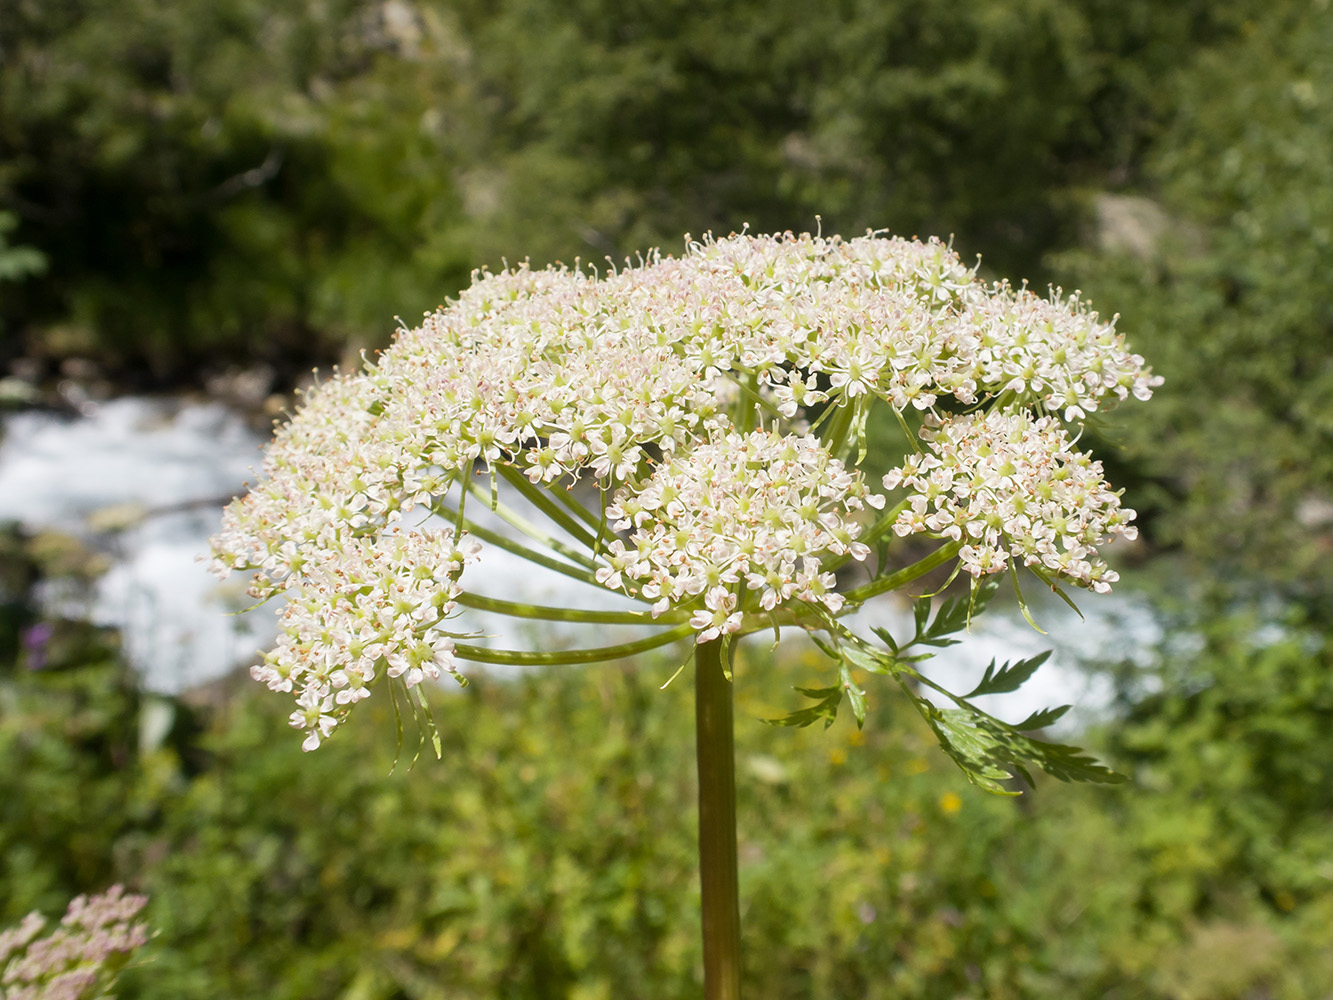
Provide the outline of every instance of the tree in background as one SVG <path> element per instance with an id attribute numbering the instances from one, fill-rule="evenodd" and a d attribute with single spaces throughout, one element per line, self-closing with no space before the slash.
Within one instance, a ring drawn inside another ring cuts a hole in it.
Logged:
<path id="1" fill-rule="evenodd" d="M 0 82 L 0 200 L 24 220 L 23 234 L 51 258 L 50 274 L 5 306 L 35 354 L 94 354 L 126 371 L 144 365 L 159 378 L 186 379 L 200 362 L 263 357 L 294 370 L 339 348 L 385 335 L 397 308 L 420 314 L 466 281 L 470 253 L 452 242 L 454 156 L 435 108 L 450 97 L 450 82 L 435 76 L 422 80 L 369 4 L 226 1 L 197 9 L 159 0 L 41 3 L 13 0 L 4 19 Z"/>
<path id="2" fill-rule="evenodd" d="M 1098 300 L 1114 301 L 1168 377 L 1161 406 L 1129 415 L 1109 432 L 1125 444 L 1129 459 L 1161 486 L 1152 506 L 1161 519 L 1157 536 L 1183 545 L 1212 575 L 1228 576 L 1223 567 L 1240 568 L 1247 577 L 1280 581 L 1294 593 L 1325 603 L 1333 593 L 1333 292 L 1333 22 L 1326 3 L 1280 5 L 1247 26 L 1245 37 L 1198 58 L 1174 83 L 1172 121 L 1151 149 L 1140 190 L 1156 201 L 1138 201 L 1139 219 L 1118 233 L 1103 231 L 1102 247 L 1064 257 L 1063 270 Z"/>
<path id="3" fill-rule="evenodd" d="M 531 253 L 535 262 L 614 259 L 656 244 L 674 250 L 682 232 L 806 229 L 822 214 L 830 230 L 956 233 L 959 247 L 1006 272 L 1036 273 L 1043 252 L 1072 237 L 1068 192 L 1075 186 L 1135 175 L 1140 153 L 1167 111 L 1161 80 L 1185 55 L 1232 33 L 1250 3 L 1053 2 L 945 4 L 855 2 L 825 7 L 817 18 L 794 0 L 742 0 L 722 5 L 360 0 L 224 0 L 199 11 L 165 0 L 6 0 L 0 33 L 0 205 L 22 218 L 21 239 L 49 255 L 50 273 L 2 306 L 22 338 L 6 348 L 60 356 L 83 353 L 180 381 L 197 365 L 265 355 L 290 374 L 349 345 L 384 343 L 398 314 L 409 324 L 465 285 L 471 267 Z"/>

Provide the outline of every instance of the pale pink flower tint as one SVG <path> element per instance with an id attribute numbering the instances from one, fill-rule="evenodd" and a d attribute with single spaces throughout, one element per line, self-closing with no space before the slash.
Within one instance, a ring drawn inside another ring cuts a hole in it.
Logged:
<path id="1" fill-rule="evenodd" d="M 107 996 L 104 990 L 129 955 L 148 941 L 147 926 L 132 921 L 147 902 L 146 897 L 125 893 L 120 886 L 114 886 L 101 895 L 75 898 L 58 926 L 45 936 L 41 936 L 47 921 L 35 912 L 30 914 L 15 928 L 0 932 L 0 1000 L 85 1000 Z"/>
<path id="2" fill-rule="evenodd" d="M 911 457 L 905 465 L 884 477 L 885 488 L 908 487 L 908 505 L 893 526 L 898 535 L 927 532 L 965 542 L 960 554 L 963 567 L 974 576 L 1004 571 L 1010 558 L 1102 593 L 1118 578 L 1097 554 L 1097 546 L 1115 537 L 1135 538 L 1134 512 L 1121 508 L 1119 495 L 1106 485 L 1101 464 L 1078 450 L 1055 417 L 1034 418 L 1027 412 L 993 411 L 964 417 L 929 417 L 921 436 L 929 443 L 929 453 Z"/>
<path id="3" fill-rule="evenodd" d="M 586 479 L 611 501 L 606 514 L 616 524 L 588 554 L 596 582 L 689 618 L 700 641 L 738 631 L 748 614 L 788 609 L 802 621 L 840 614 L 845 604 L 830 564 L 867 560 L 864 507 L 881 503 L 854 465 L 871 401 L 926 418 L 930 451 L 892 477 L 912 497 L 894 530 L 957 539 L 969 573 L 994 573 L 1014 559 L 1100 591 L 1115 578 L 1095 552 L 1101 540 L 1133 531 L 1096 465 L 1072 449 L 1056 418 L 1078 419 L 1116 400 L 1147 397 L 1159 382 L 1113 327 L 1073 296 L 1043 298 L 1005 284 L 985 284 L 947 245 L 873 235 L 851 240 L 787 235 L 692 242 L 678 259 L 653 253 L 639 265 L 599 275 L 563 268 L 479 274 L 457 300 L 425 318 L 358 374 L 339 374 L 310 394 L 267 451 L 260 481 L 228 509 L 213 545 L 215 569 L 247 571 L 255 598 L 285 597 L 280 637 L 253 676 L 298 702 L 290 720 L 313 750 L 382 679 L 411 686 L 459 669 L 446 626 L 481 548 L 470 536 L 426 515 L 465 481 L 509 472 L 554 492 Z M 836 443 L 809 433 L 812 415 L 831 413 L 818 432 L 840 425 Z M 966 419 L 946 416 L 962 407 L 978 410 Z"/>

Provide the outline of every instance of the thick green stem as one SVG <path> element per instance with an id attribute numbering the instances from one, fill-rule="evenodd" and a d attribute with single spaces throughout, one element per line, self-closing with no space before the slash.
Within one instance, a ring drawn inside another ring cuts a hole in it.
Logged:
<path id="1" fill-rule="evenodd" d="M 699 849 L 701 878 L 705 1000 L 738 1000 L 740 993 L 740 917 L 739 913 L 732 682 L 723 663 L 722 639 L 716 639 L 696 647 L 696 746 L 699 787 Z"/>

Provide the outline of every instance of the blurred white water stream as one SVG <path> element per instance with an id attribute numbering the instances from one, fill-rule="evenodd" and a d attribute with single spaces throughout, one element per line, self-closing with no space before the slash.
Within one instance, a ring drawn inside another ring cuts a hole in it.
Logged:
<path id="1" fill-rule="evenodd" d="M 220 506 L 252 477 L 264 440 L 221 403 L 125 397 L 92 407 L 78 418 L 29 411 L 5 416 L 0 441 L 0 520 L 16 520 L 29 530 L 53 529 L 76 536 L 108 553 L 113 564 L 85 596 L 50 587 L 40 596 L 54 611 L 121 628 L 125 650 L 150 690 L 174 693 L 215 679 L 251 661 L 274 634 L 274 610 L 262 608 L 242 615 L 227 614 L 247 605 L 239 575 L 224 584 L 208 573 L 199 560 L 219 522 Z M 980 700 L 983 706 L 1012 721 L 1051 703 L 1078 705 L 1074 725 L 1108 706 L 1110 681 L 1079 664 L 1139 655 L 1161 639 L 1161 628 L 1147 603 L 1131 595 L 1079 595 L 1086 622 L 1049 594 L 1028 594 L 1035 617 L 1050 635 L 1039 635 L 1011 608 L 979 617 L 960 644 L 940 651 L 930 665 L 930 675 L 955 691 L 968 691 L 992 657 L 1014 660 L 1053 647 L 1055 655 L 1020 692 Z M 489 545 L 480 563 L 467 570 L 468 590 L 523 603 L 615 608 L 629 604 L 621 595 L 586 587 Z M 636 631 L 614 626 L 531 625 L 498 616 L 469 614 L 454 628 L 481 630 L 494 645 L 515 648 L 610 644 L 636 637 Z M 911 621 L 906 605 L 887 596 L 857 614 L 861 626 L 882 625 L 901 636 Z M 498 529 L 501 525 L 481 502 L 472 501 L 467 516 Z"/>
<path id="2" fill-rule="evenodd" d="M 245 597 L 238 587 L 224 588 L 195 561 L 218 522 L 219 503 L 239 490 L 259 458 L 260 441 L 239 416 L 219 404 L 128 397 L 89 407 L 79 418 L 31 411 L 7 416 L 0 446 L 0 519 L 17 521 L 30 530 L 50 529 L 73 535 L 110 555 L 112 566 L 87 595 L 49 586 L 40 596 L 54 611 L 121 628 L 125 651 L 151 690 L 175 692 L 218 677 L 250 657 L 273 633 L 272 615 L 227 616 Z"/>

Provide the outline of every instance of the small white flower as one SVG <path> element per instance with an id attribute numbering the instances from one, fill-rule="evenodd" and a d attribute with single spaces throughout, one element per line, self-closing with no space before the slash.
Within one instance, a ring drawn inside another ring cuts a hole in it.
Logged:
<path id="1" fill-rule="evenodd" d="M 720 586 L 709 591 L 705 598 L 705 608 L 695 612 L 690 621 L 691 625 L 699 631 L 695 641 L 701 644 L 725 634 L 733 633 L 739 629 L 744 615 L 736 610 L 737 596 Z"/>

